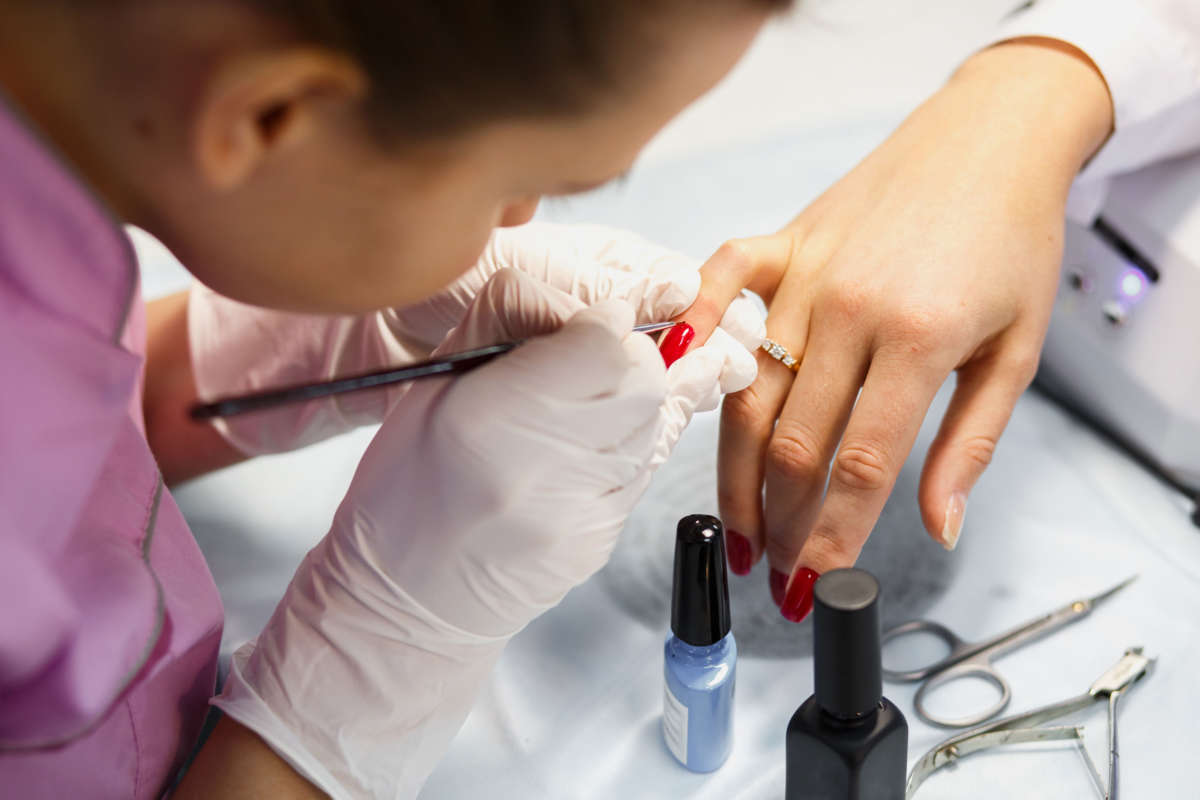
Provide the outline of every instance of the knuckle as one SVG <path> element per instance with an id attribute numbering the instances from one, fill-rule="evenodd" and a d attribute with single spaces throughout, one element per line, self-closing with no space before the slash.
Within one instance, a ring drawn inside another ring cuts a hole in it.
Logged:
<path id="1" fill-rule="evenodd" d="M 998 443 L 996 437 L 985 435 L 980 435 L 967 438 L 961 444 L 961 450 L 966 458 L 981 467 L 986 468 L 991 462 Z"/>
<path id="2" fill-rule="evenodd" d="M 746 526 L 739 528 L 731 521 L 737 519 L 747 520 L 756 518 L 761 512 L 761 503 L 759 509 L 754 509 L 753 504 L 755 497 L 761 497 L 762 486 L 755 487 L 749 501 L 744 487 L 734 487 L 719 481 L 717 492 L 718 507 L 721 516 L 732 529 L 744 530 Z"/>
<path id="3" fill-rule="evenodd" d="M 781 423 L 768 445 L 766 456 L 767 469 L 787 483 L 800 484 L 816 481 L 823 474 L 825 463 L 821 450 L 813 436 L 799 427 L 792 425 L 786 427 Z"/>
<path id="4" fill-rule="evenodd" d="M 864 442 L 845 443 L 835 457 L 832 469 L 832 480 L 838 484 L 856 490 L 870 492 L 885 490 L 890 482 L 890 465 L 880 446 Z"/>
<path id="5" fill-rule="evenodd" d="M 1022 349 L 1009 353 L 1006 357 L 1005 371 L 1025 388 L 1034 380 L 1040 361 L 1040 350 L 1029 348 L 1031 349 Z"/>
<path id="6" fill-rule="evenodd" d="M 688 321 L 694 327 L 705 324 L 715 326 L 719 323 L 725 310 L 715 298 L 701 291 L 686 312 Z"/>
<path id="7" fill-rule="evenodd" d="M 729 271 L 740 276 L 753 272 L 755 267 L 754 258 L 746 241 L 739 239 L 730 239 L 721 245 L 716 254 Z"/>
<path id="8" fill-rule="evenodd" d="M 955 320 L 942 312 L 926 308 L 907 308 L 894 313 L 885 324 L 883 333 L 887 339 L 898 343 L 912 356 L 925 357 L 940 349 L 950 337 L 956 326 Z"/>
<path id="9" fill-rule="evenodd" d="M 822 573 L 834 568 L 851 565 L 855 562 L 862 546 L 829 525 L 819 523 L 811 532 L 804 544 L 803 560 L 813 569 Z"/>
<path id="10" fill-rule="evenodd" d="M 862 283 L 854 281 L 845 281 L 838 284 L 833 290 L 829 298 L 823 301 L 832 313 L 842 320 L 858 324 L 864 313 L 875 306 L 873 292 Z"/>
<path id="11" fill-rule="evenodd" d="M 722 408 L 722 424 L 735 431 L 746 431 L 764 436 L 768 434 L 773 420 L 768 405 L 758 389 L 758 383 L 753 383 L 744 390 L 725 396 Z"/>

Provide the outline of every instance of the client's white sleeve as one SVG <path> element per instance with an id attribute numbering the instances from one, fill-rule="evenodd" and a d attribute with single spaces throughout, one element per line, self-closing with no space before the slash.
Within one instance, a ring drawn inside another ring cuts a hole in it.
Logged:
<path id="1" fill-rule="evenodd" d="M 1115 132 L 1080 174 L 1068 214 L 1081 222 L 1094 215 L 1103 201 L 1107 179 L 1200 148 L 1200 3 L 1195 0 L 1040 0 L 1002 22 L 996 42 L 1023 36 L 1043 36 L 1071 43 L 1091 57 L 1107 83 L 1114 102 Z"/>

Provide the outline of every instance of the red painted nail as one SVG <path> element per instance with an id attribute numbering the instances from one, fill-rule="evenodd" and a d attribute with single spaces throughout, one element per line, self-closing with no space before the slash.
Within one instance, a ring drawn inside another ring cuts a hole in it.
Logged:
<path id="1" fill-rule="evenodd" d="M 788 575 L 778 570 L 771 569 L 769 577 L 769 585 L 772 598 L 777 607 L 781 606 L 784 598 L 788 580 Z"/>
<path id="2" fill-rule="evenodd" d="M 782 615 L 790 621 L 798 623 L 805 619 L 812 609 L 813 603 L 813 587 L 820 574 L 808 568 L 799 568 L 792 580 L 781 608 Z"/>
<path id="3" fill-rule="evenodd" d="M 688 323 L 681 323 L 667 330 L 659 345 L 660 352 L 667 367 L 669 367 L 686 352 L 695 335 L 694 329 Z"/>
<path id="4" fill-rule="evenodd" d="M 752 565 L 752 548 L 748 539 L 735 531 L 726 530 L 726 548 L 729 567 L 735 574 L 743 576 L 750 573 Z"/>

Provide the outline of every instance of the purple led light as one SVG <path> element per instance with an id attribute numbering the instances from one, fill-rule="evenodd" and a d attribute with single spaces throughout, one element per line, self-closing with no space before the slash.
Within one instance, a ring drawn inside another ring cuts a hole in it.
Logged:
<path id="1" fill-rule="evenodd" d="M 1129 269 L 1124 272 L 1121 278 L 1120 285 L 1121 292 L 1125 297 L 1133 299 L 1141 295 L 1145 288 L 1145 280 L 1143 276 L 1135 270 Z"/>

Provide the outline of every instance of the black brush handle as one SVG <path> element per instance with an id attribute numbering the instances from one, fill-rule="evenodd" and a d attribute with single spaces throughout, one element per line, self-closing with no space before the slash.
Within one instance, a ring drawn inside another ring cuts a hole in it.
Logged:
<path id="1" fill-rule="evenodd" d="M 497 344 L 461 352 L 397 368 L 392 368 L 326 381 L 267 390 L 245 395 L 227 397 L 195 405 L 190 409 L 190 416 L 197 421 L 232 416 L 286 404 L 305 401 L 423 378 L 470 371 L 519 346 L 522 341 Z M 667 329 L 679 323 L 652 323 L 636 326 L 633 331 L 649 333 Z"/>

